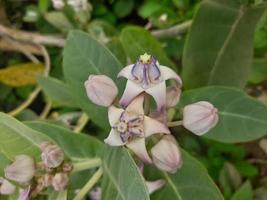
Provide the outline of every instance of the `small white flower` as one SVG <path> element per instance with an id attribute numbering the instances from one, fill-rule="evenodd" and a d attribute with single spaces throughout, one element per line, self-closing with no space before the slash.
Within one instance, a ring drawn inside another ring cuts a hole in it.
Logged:
<path id="1" fill-rule="evenodd" d="M 35 173 L 35 163 L 33 158 L 27 155 L 20 155 L 15 157 L 15 161 L 4 169 L 5 175 L 6 178 L 19 183 L 28 183 L 33 177 Z"/>
<path id="2" fill-rule="evenodd" d="M 108 114 L 110 124 L 112 129 L 109 135 L 105 140 L 106 143 L 113 146 L 119 146 L 126 145 L 130 149 L 142 160 L 147 163 L 151 163 L 151 160 L 147 152 L 145 144 L 145 138 L 157 133 L 164 133 L 169 134 L 170 132 L 168 128 L 162 123 L 156 120 L 144 115 L 143 104 L 144 100 L 144 96 L 145 95 L 141 94 L 134 99 L 128 106 L 125 110 L 120 108 L 117 108 L 113 106 L 109 107 Z"/>
<path id="3" fill-rule="evenodd" d="M 176 172 L 178 168 L 180 168 L 182 164 L 181 153 L 179 149 L 178 145 L 175 139 L 172 135 L 166 135 L 153 147 L 152 147 L 151 151 L 153 162 L 159 169 L 172 173 Z"/>
<path id="4" fill-rule="evenodd" d="M 217 109 L 210 103 L 205 101 L 201 101 L 196 103 L 188 105 L 184 107 L 183 116 L 183 125 L 184 127 L 192 132 L 197 135 L 202 135 L 206 133 L 217 124 L 218 120 L 218 118 Z"/>
<path id="5" fill-rule="evenodd" d="M 104 75 L 90 75 L 88 79 L 84 84 L 85 86 L 88 98 L 94 103 L 101 106 L 107 107 L 111 105 L 116 97 L 118 93 L 118 89 L 112 79 Z"/>
<path id="6" fill-rule="evenodd" d="M 179 76 L 171 69 L 165 66 L 160 65 L 156 59 L 152 56 L 145 53 L 144 55 L 141 55 L 137 62 L 122 69 L 118 75 L 118 77 L 124 77 L 128 79 L 124 93 L 120 100 L 120 104 L 125 108 L 132 100 L 134 98 L 140 93 L 145 92 L 150 95 L 154 98 L 157 104 L 157 109 L 158 111 L 166 107 L 166 80 L 171 79 L 176 80 L 177 86 L 181 88 L 182 82 Z"/>

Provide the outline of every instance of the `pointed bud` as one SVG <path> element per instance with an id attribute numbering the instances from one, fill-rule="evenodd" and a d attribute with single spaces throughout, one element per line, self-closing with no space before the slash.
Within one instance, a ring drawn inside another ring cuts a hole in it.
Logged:
<path id="1" fill-rule="evenodd" d="M 67 174 L 65 173 L 58 173 L 53 177 L 52 184 L 52 185 L 56 191 L 62 191 L 67 187 L 69 180 L 69 178 Z"/>
<path id="2" fill-rule="evenodd" d="M 53 6 L 56 10 L 60 10 L 64 8 L 64 1 L 62 0 L 52 0 Z"/>
<path id="3" fill-rule="evenodd" d="M 100 187 L 98 187 L 96 188 L 89 193 L 90 199 L 93 200 L 101 200 L 102 192 Z"/>
<path id="4" fill-rule="evenodd" d="M 171 173 L 175 173 L 177 169 L 181 167 L 182 163 L 180 149 L 179 151 L 178 145 L 175 139 L 172 135 L 165 135 L 153 148 L 152 146 L 151 152 L 153 163 L 160 169 Z"/>
<path id="5" fill-rule="evenodd" d="M 29 200 L 29 198 L 31 190 L 31 186 L 29 186 L 29 187 L 20 192 L 20 194 L 18 200 Z"/>
<path id="6" fill-rule="evenodd" d="M 1 177 L 0 178 L 0 196 L 3 195 L 10 195 L 14 193 L 16 189 L 16 187 L 7 180 Z"/>
<path id="7" fill-rule="evenodd" d="M 62 167 L 63 172 L 66 172 L 67 173 L 72 171 L 73 169 L 73 165 L 69 163 L 64 163 Z"/>
<path id="8" fill-rule="evenodd" d="M 64 158 L 64 153 L 62 149 L 56 145 L 51 145 L 53 144 L 48 145 L 45 143 L 44 143 L 40 145 L 40 147 L 42 151 L 41 157 L 45 165 L 49 168 L 55 168 L 59 166 L 63 162 Z"/>
<path id="9" fill-rule="evenodd" d="M 112 104 L 118 93 L 118 89 L 112 79 L 104 75 L 90 75 L 88 79 L 85 83 L 85 87 L 86 89 L 87 95 L 92 102 L 98 105 L 106 107 L 110 106 Z"/>
<path id="10" fill-rule="evenodd" d="M 30 181 L 33 177 L 35 173 L 35 165 L 34 160 L 32 157 L 25 155 L 20 155 L 15 157 L 15 161 L 4 169 L 5 173 L 5 177 L 13 181 L 20 183 L 26 183 Z"/>
<path id="11" fill-rule="evenodd" d="M 181 91 L 181 89 L 175 86 L 171 86 L 167 88 L 166 101 L 166 105 L 168 108 L 173 107 L 179 102 Z"/>
<path id="12" fill-rule="evenodd" d="M 149 194 L 151 194 L 157 190 L 161 188 L 165 185 L 165 180 L 161 179 L 154 181 L 147 181 L 145 182 L 148 189 Z"/>
<path id="13" fill-rule="evenodd" d="M 183 126 L 190 131 L 197 135 L 202 135 L 206 133 L 217 124 L 218 120 L 218 118 L 217 109 L 210 103 L 205 101 L 201 101 L 196 103 L 188 105 L 184 107 L 183 116 Z"/>

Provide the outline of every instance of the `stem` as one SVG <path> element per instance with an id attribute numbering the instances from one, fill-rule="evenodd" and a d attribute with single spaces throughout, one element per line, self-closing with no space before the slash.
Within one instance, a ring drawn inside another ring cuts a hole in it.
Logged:
<path id="1" fill-rule="evenodd" d="M 88 169 L 94 168 L 100 166 L 101 164 L 102 163 L 100 158 L 92 158 L 94 159 L 85 160 L 87 161 L 79 162 L 74 164 L 74 167 L 72 172 L 77 172 L 82 171 Z"/>
<path id="2" fill-rule="evenodd" d="M 82 113 L 81 117 L 79 119 L 75 128 L 74 127 L 74 132 L 77 133 L 83 130 L 83 129 L 89 120 L 89 117 L 86 115 L 88 114 Z"/>
<path id="3" fill-rule="evenodd" d="M 168 127 L 172 127 L 181 126 L 183 122 L 181 119 L 180 121 L 178 121 L 168 122 L 167 125 Z"/>
<path id="4" fill-rule="evenodd" d="M 46 104 L 41 114 L 40 115 L 39 119 L 45 119 L 49 113 L 51 109 L 52 105 L 52 101 L 49 99 L 48 99 Z"/>
<path id="5" fill-rule="evenodd" d="M 29 106 L 38 95 L 41 90 L 40 86 L 39 88 L 38 86 L 29 96 L 26 101 L 25 101 L 19 106 L 13 110 L 7 113 L 10 114 L 8 115 L 15 116 L 17 115 Z"/>
<path id="6" fill-rule="evenodd" d="M 85 196 L 92 188 L 99 180 L 101 177 L 103 173 L 103 170 L 101 166 L 91 178 L 78 193 L 75 197 L 74 200 L 82 200 Z"/>
<path id="7" fill-rule="evenodd" d="M 152 34 L 153 35 L 158 38 L 166 37 L 177 36 L 184 33 L 191 27 L 192 21 L 193 20 L 188 20 L 190 21 L 186 21 L 180 24 L 178 24 L 172 27 L 165 29 L 159 30 L 155 30 L 151 32 Z"/>

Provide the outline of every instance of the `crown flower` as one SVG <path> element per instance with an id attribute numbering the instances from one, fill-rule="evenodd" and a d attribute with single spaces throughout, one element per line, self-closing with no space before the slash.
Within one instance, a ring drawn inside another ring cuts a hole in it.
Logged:
<path id="1" fill-rule="evenodd" d="M 174 79 L 176 82 L 178 87 L 182 87 L 182 82 L 180 77 L 171 69 L 165 66 L 160 65 L 158 61 L 152 56 L 145 53 L 145 54 L 140 56 L 136 63 L 125 67 L 119 72 L 118 77 L 123 77 L 128 79 L 124 93 L 120 100 L 121 107 L 125 107 L 139 94 L 144 92 L 152 96 L 155 100 L 157 104 L 157 110 L 161 110 L 162 108 L 166 107 L 166 80 L 170 79 Z"/>

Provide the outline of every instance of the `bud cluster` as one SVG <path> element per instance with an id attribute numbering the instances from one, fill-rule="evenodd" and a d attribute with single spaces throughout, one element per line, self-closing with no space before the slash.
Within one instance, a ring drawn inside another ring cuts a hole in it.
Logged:
<path id="1" fill-rule="evenodd" d="M 165 66 L 159 64 L 155 57 L 145 54 L 140 56 L 136 63 L 127 66 L 119 72 L 118 77 L 123 77 L 127 79 L 126 87 L 121 98 L 117 102 L 118 89 L 113 81 L 105 75 L 90 75 L 88 79 L 85 83 L 85 87 L 88 98 L 94 103 L 101 106 L 108 107 L 108 116 L 111 130 L 108 136 L 104 141 L 108 144 L 114 146 L 126 146 L 131 150 L 145 163 L 154 164 L 161 170 L 173 173 L 182 166 L 181 152 L 175 138 L 171 134 L 167 125 L 174 122 L 168 122 L 168 110 L 176 105 L 179 101 L 181 93 L 182 81 L 180 77 L 171 69 Z M 187 129 L 197 135 L 202 135 L 206 133 L 216 125 L 218 121 L 217 109 L 211 103 L 204 101 L 185 106 L 183 110 L 183 119 L 176 124 L 182 125 Z M 152 106 L 148 106 L 151 96 L 157 105 L 155 111 Z M 147 140 L 153 141 L 154 146 L 147 151 Z M 167 86 L 166 80 L 173 80 L 171 85 Z"/>
<path id="2" fill-rule="evenodd" d="M 35 197 L 42 192 L 45 188 L 52 187 L 55 191 L 60 191 L 64 190 L 67 186 L 69 181 L 69 175 L 72 170 L 72 164 L 66 161 L 63 150 L 59 147 L 49 142 L 45 142 L 40 145 L 41 153 L 41 162 L 37 163 L 35 161 L 31 156 L 25 155 L 20 155 L 16 156 L 14 162 L 4 168 L 5 178 L 0 177 L 0 195 L 9 195 L 13 194 L 16 190 L 16 186 L 11 183 L 10 181 L 14 182 L 19 185 L 26 189 L 20 193 L 19 200 L 26 200 L 31 197 Z"/>

